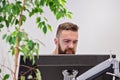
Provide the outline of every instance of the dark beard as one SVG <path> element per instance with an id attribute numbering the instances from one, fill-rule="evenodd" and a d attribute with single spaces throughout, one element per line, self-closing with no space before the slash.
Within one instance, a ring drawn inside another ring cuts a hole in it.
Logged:
<path id="1" fill-rule="evenodd" d="M 75 51 L 71 48 L 68 48 L 63 51 L 61 48 L 60 43 L 58 46 L 58 54 L 68 54 L 66 52 L 68 51 L 66 50 L 71 50 L 73 55 L 74 53 L 75 55 Z"/>

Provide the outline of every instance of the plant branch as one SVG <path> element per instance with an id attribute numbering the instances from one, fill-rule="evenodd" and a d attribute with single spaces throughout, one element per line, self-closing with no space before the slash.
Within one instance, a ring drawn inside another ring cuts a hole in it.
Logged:
<path id="1" fill-rule="evenodd" d="M 24 65 L 22 65 L 20 66 L 30 69 L 22 74 L 23 75 L 24 75 L 30 72 L 30 71 L 34 71 L 35 68 L 33 67 L 28 66 Z"/>
<path id="2" fill-rule="evenodd" d="M 2 77 L 0 75 L 0 79 L 2 80 Z"/>
<path id="3" fill-rule="evenodd" d="M 4 65 L 2 65 L 0 64 L 1 67 L 5 67 L 6 68 L 12 73 L 14 73 L 13 70 L 8 67 Z"/>
<path id="4" fill-rule="evenodd" d="M 19 50 L 18 46 L 19 48 L 19 44 L 18 40 L 19 40 L 18 36 L 16 36 L 16 40 L 15 51 L 15 63 L 14 76 L 14 80 L 16 80 L 16 74 L 18 65 L 17 67 L 18 64 L 18 60 Z M 21 25 L 22 25 L 22 16 L 24 8 L 25 2 L 25 0 L 23 0 L 23 3 L 20 14 L 18 27 L 18 33 L 19 33 Z"/>

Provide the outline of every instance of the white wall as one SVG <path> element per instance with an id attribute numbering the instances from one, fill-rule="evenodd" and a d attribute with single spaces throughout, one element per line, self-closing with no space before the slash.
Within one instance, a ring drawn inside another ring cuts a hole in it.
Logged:
<path id="1" fill-rule="evenodd" d="M 77 52 L 77 54 L 88 53 L 86 54 L 90 53 L 99 54 L 99 53 L 108 54 L 112 49 L 112 53 L 117 54 L 120 58 L 120 30 L 119 32 L 120 28 L 120 0 L 67 0 L 68 2 L 66 7 L 72 12 L 73 12 L 73 17 L 71 20 L 69 19 L 64 18 L 58 21 L 56 21 L 52 13 L 49 13 L 49 11 L 46 7 L 45 15 L 50 19 L 48 19 L 50 24 L 53 26 L 53 31 L 51 34 L 50 32 L 46 35 L 42 35 L 40 31 L 38 31 L 38 33 L 32 29 L 28 29 L 27 27 L 32 25 L 34 26 L 34 24 L 31 24 L 30 21 L 27 23 L 26 22 L 27 28 L 27 31 L 33 35 L 32 37 L 38 38 L 45 43 L 46 47 L 41 46 L 41 54 L 51 54 L 55 47 L 53 40 L 55 35 L 56 29 L 59 24 L 63 22 L 69 21 L 75 23 L 80 27 L 79 32 L 79 42 Z"/>
<path id="2" fill-rule="evenodd" d="M 79 25 L 80 25 L 80 35 L 79 40 L 80 38 L 78 49 L 78 53 L 108 53 L 111 49 L 115 54 L 119 55 L 118 59 L 120 56 L 120 23 L 120 0 L 78 0 L 75 2 L 71 0 L 68 1 L 70 1 L 69 5 L 71 10 L 73 10 L 74 15 L 73 20 L 75 22 Z M 70 6 L 71 5 L 73 6 Z"/>
<path id="3" fill-rule="evenodd" d="M 40 50 L 40 54 L 51 54 L 55 47 L 53 40 L 55 36 L 56 29 L 59 24 L 63 22 L 69 21 L 75 23 L 80 27 L 79 32 L 79 42 L 77 52 L 77 54 L 90 53 L 98 54 L 101 53 L 107 54 L 111 49 L 113 52 L 113 53 L 118 55 L 117 57 L 119 60 L 120 54 L 120 0 L 67 0 L 67 6 L 66 4 L 67 9 L 71 11 L 73 13 L 73 17 L 71 20 L 69 19 L 64 18 L 58 21 L 56 21 L 54 16 L 53 15 L 48 9 L 49 8 L 45 8 L 45 13 L 44 15 L 48 17 L 48 21 L 53 27 L 53 32 L 49 32 L 45 35 L 43 35 L 41 31 L 36 29 L 34 26 L 36 26 L 34 18 L 30 18 L 25 24 L 24 26 L 27 32 L 31 35 L 30 37 L 34 39 L 38 39 L 42 41 L 46 46 L 46 47 L 41 45 Z M 2 35 L 0 35 L 0 62 L 4 60 L 6 61 L 9 59 L 6 55 L 8 50 L 8 45 L 1 39 Z M 2 34 L 1 32 L 0 34 Z"/>

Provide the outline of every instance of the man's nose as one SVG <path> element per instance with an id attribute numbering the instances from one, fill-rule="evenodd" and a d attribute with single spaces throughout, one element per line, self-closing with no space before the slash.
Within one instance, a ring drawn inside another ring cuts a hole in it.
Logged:
<path id="1" fill-rule="evenodd" d="M 73 48 L 74 46 L 73 42 L 70 42 L 69 47 L 69 48 Z"/>

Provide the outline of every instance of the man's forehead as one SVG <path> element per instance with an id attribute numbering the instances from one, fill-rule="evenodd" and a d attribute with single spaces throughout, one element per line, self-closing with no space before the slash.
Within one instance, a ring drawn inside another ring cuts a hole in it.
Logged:
<path id="1" fill-rule="evenodd" d="M 75 40 L 73 41 L 78 40 L 78 32 L 70 31 L 65 31 L 61 32 L 61 33 L 59 37 L 60 38 L 63 40 L 73 40 L 71 41 Z"/>
<path id="2" fill-rule="evenodd" d="M 63 30 L 60 35 L 60 36 L 64 37 L 65 35 L 65 37 L 70 36 L 74 37 L 75 35 L 75 37 L 78 36 L 78 32 L 76 31 L 67 30 Z"/>

